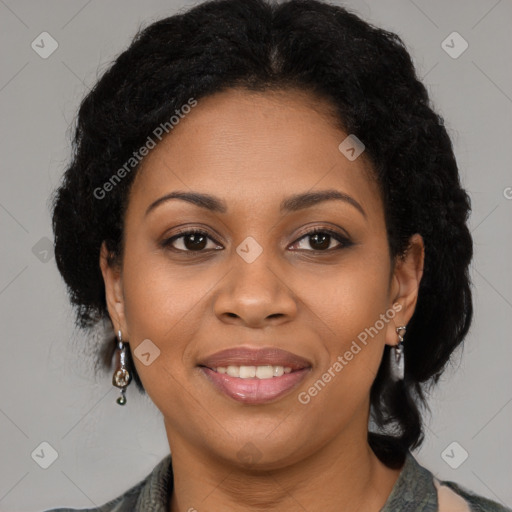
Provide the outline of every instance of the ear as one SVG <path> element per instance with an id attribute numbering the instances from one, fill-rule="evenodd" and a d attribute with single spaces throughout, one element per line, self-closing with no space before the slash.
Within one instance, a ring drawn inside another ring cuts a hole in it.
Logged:
<path id="1" fill-rule="evenodd" d="M 423 238 L 417 233 L 410 238 L 408 247 L 404 253 L 396 257 L 394 264 L 394 269 L 390 289 L 390 300 L 396 313 L 393 319 L 387 324 L 386 339 L 386 344 L 395 346 L 398 342 L 398 335 L 395 329 L 400 326 L 407 326 L 414 312 L 417 302 L 420 283 L 423 274 L 424 260 L 424 245 Z"/>
<path id="2" fill-rule="evenodd" d="M 121 330 L 123 338 L 129 339 L 125 317 L 124 297 L 123 290 L 122 273 L 119 266 L 109 261 L 109 253 L 104 240 L 101 245 L 99 262 L 103 277 L 105 286 L 106 301 L 108 310 L 116 335 L 118 330 Z"/>

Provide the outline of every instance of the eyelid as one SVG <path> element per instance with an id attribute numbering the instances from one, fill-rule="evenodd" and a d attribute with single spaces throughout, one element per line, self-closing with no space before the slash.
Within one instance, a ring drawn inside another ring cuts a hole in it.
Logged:
<path id="1" fill-rule="evenodd" d="M 297 235 L 296 242 L 302 238 L 307 235 L 311 235 L 320 232 L 329 234 L 343 239 L 348 242 L 351 242 L 351 236 L 343 229 L 337 226 L 333 225 L 318 225 L 310 227 L 310 226 L 305 228 Z"/>

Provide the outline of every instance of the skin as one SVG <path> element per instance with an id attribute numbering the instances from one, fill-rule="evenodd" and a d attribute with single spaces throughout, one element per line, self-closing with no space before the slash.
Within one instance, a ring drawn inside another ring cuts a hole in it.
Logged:
<path id="1" fill-rule="evenodd" d="M 109 266 L 104 244 L 100 256 L 109 313 L 116 331 L 120 329 L 132 352 L 147 338 L 160 349 L 160 355 L 147 367 L 135 356 L 134 361 L 147 393 L 162 413 L 173 461 L 174 481 L 170 512 L 211 510 L 236 511 L 380 511 L 400 473 L 382 464 L 367 443 L 370 389 L 382 358 L 384 346 L 398 344 L 397 327 L 408 323 L 415 309 L 424 261 L 423 239 L 416 233 L 404 258 L 390 261 L 382 201 L 376 185 L 367 172 L 370 165 L 364 154 L 350 162 L 337 147 L 347 137 L 326 114 L 328 105 L 300 91 L 256 93 L 233 89 L 199 100 L 198 104 L 145 158 L 131 188 L 124 228 L 125 255 L 121 267 Z M 244 405 L 215 390 L 197 366 L 199 359 L 223 349 L 242 345 L 251 347 L 274 346 L 296 353 L 312 362 L 312 370 L 298 388 L 271 404 Z M 307 405 L 297 401 L 298 392 L 307 391 L 367 327 L 373 326 L 393 305 L 402 308 Z M 332 188 L 349 195 L 361 205 L 367 217 L 348 202 L 331 200 L 288 214 L 279 213 L 279 203 L 290 195 Z M 146 209 L 155 200 L 175 190 L 209 193 L 227 202 L 227 213 L 215 213 L 182 200 L 167 200 L 145 216 Z M 190 237 L 182 237 L 166 248 L 158 244 L 177 233 L 177 227 L 205 229 L 209 237 L 195 253 Z M 353 241 L 346 246 L 331 237 L 323 244 L 303 234 L 316 227 L 331 228 Z M 248 264 L 235 250 L 250 235 L 264 250 L 256 260 Z M 239 451 L 251 442 L 258 454 L 252 463 L 241 462 Z"/>

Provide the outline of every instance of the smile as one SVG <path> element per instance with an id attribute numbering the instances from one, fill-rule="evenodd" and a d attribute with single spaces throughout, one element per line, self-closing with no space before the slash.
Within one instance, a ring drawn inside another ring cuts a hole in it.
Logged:
<path id="1" fill-rule="evenodd" d="M 311 369 L 310 367 L 293 371 L 289 368 L 268 365 L 264 366 L 236 366 L 220 367 L 216 369 L 200 366 L 201 372 L 214 387 L 218 391 L 236 401 L 252 405 L 268 403 L 283 397 L 299 385 L 305 378 Z M 263 377 L 258 377 L 258 373 Z"/>

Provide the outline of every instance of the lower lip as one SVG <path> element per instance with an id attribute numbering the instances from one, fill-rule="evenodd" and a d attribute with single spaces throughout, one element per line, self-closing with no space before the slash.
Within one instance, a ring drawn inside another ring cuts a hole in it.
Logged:
<path id="1" fill-rule="evenodd" d="M 250 378 L 244 379 L 223 374 L 218 373 L 206 367 L 199 367 L 202 371 L 213 384 L 221 391 L 235 400 L 248 404 L 263 404 L 278 399 L 298 386 L 312 368 L 306 368 L 288 373 L 278 377 L 274 377 L 267 379 Z"/>

